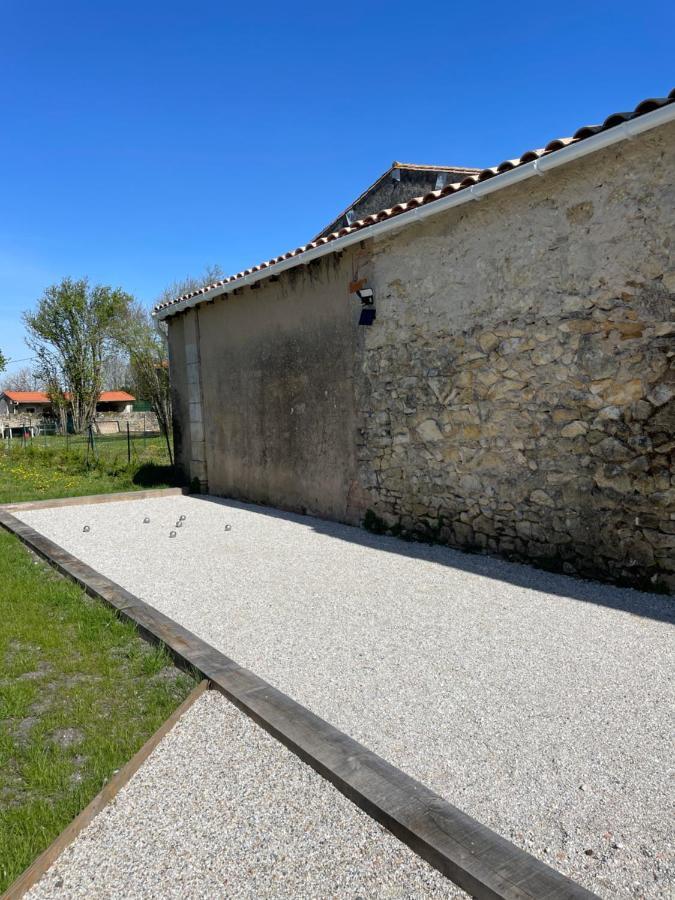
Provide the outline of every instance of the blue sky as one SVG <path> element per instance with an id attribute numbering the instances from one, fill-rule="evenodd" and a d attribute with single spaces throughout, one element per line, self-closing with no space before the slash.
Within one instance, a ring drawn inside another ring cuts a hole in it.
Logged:
<path id="1" fill-rule="evenodd" d="M 577 2 L 542 4 L 407 2 L 254 3 L 202 2 L 71 2 L 0 0 L 0 348 L 15 360 L 27 356 L 20 317 L 48 285 L 67 275 L 122 286 L 148 304 L 167 283 L 217 261 L 229 274 L 306 242 L 394 160 L 456 165 L 490 165 L 671 89 L 675 8 L 671 3 Z"/>

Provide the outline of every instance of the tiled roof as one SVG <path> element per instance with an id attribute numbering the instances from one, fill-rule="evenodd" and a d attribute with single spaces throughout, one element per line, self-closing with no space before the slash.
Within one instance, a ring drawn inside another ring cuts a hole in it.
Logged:
<path id="1" fill-rule="evenodd" d="M 416 171 L 429 171 L 454 172 L 466 174 L 478 173 L 481 169 L 474 167 L 468 167 L 445 165 L 437 165 L 425 164 L 407 163 L 398 161 L 394 161 L 389 171 L 396 169 L 402 169 Z"/>
<path id="2" fill-rule="evenodd" d="M 8 390 L 3 392 L 5 396 L 15 403 L 28 404 L 48 404 L 51 402 L 47 393 L 39 391 L 14 391 Z M 123 391 L 105 391 L 101 393 L 98 402 L 133 402 L 136 398 L 132 395 Z"/>
<path id="3" fill-rule="evenodd" d="M 666 97 L 645 99 L 631 111 L 613 113 L 600 124 L 582 126 L 571 137 L 557 138 L 549 142 L 543 148 L 528 150 L 516 158 L 505 160 L 496 166 L 474 171 L 461 180 L 421 196 L 371 215 L 339 230 L 258 265 L 156 306 L 153 311 L 157 312 L 205 293 L 214 289 L 237 281 L 247 276 L 347 235 L 445 197 L 550 154 L 556 151 L 675 102 L 675 88 Z"/>
<path id="4" fill-rule="evenodd" d="M 99 402 L 133 402 L 136 398 L 132 395 L 124 391 L 105 391 L 100 394 Z"/>
<path id="5" fill-rule="evenodd" d="M 15 391 L 7 390 L 2 393 L 13 402 L 25 404 L 29 403 L 38 404 L 46 404 L 51 403 L 46 393 L 38 391 Z"/>

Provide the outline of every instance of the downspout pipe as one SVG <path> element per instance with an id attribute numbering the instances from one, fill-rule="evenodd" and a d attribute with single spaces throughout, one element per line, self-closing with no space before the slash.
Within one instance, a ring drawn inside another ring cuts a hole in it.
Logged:
<path id="1" fill-rule="evenodd" d="M 509 171 L 502 173 L 470 187 L 384 221 L 367 227 L 243 277 L 153 313 L 159 319 L 163 319 L 209 300 L 270 277 L 328 254 L 342 251 L 347 247 L 365 240 L 376 238 L 412 223 L 441 213 L 446 210 L 486 197 L 490 194 L 533 177 L 544 175 L 554 169 L 626 140 L 630 140 L 645 132 L 675 120 L 675 103 L 671 103 L 555 151 L 529 163 L 522 164 Z"/>

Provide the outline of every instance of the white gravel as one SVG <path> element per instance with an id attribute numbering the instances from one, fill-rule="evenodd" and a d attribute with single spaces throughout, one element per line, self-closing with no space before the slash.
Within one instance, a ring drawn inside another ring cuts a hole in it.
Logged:
<path id="1" fill-rule="evenodd" d="M 182 898 L 318 898 L 458 898 L 467 896 L 341 795 L 334 788 L 215 691 L 206 692 L 166 736 L 128 784 L 61 855 L 34 888 L 25 895 L 28 900 Z"/>
<path id="2" fill-rule="evenodd" d="M 605 897 L 672 897 L 674 874 L 672 822 L 673 647 L 673 599 L 585 582 L 487 558 L 370 535 L 359 529 L 232 502 L 178 496 L 128 502 L 26 511 L 21 518 L 100 571 L 115 580 L 490 827 Z M 167 536 L 181 513 L 187 518 L 174 539 Z"/>

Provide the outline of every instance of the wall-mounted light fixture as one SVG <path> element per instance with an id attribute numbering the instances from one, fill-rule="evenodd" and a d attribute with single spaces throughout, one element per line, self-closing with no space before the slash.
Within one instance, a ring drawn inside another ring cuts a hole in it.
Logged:
<path id="1" fill-rule="evenodd" d="M 359 320 L 359 325 L 369 326 L 372 325 L 376 317 L 376 311 L 374 305 L 374 292 L 372 288 L 366 286 L 366 279 L 362 278 L 351 282 L 349 286 L 350 293 L 357 295 L 361 302 L 362 308 Z"/>

